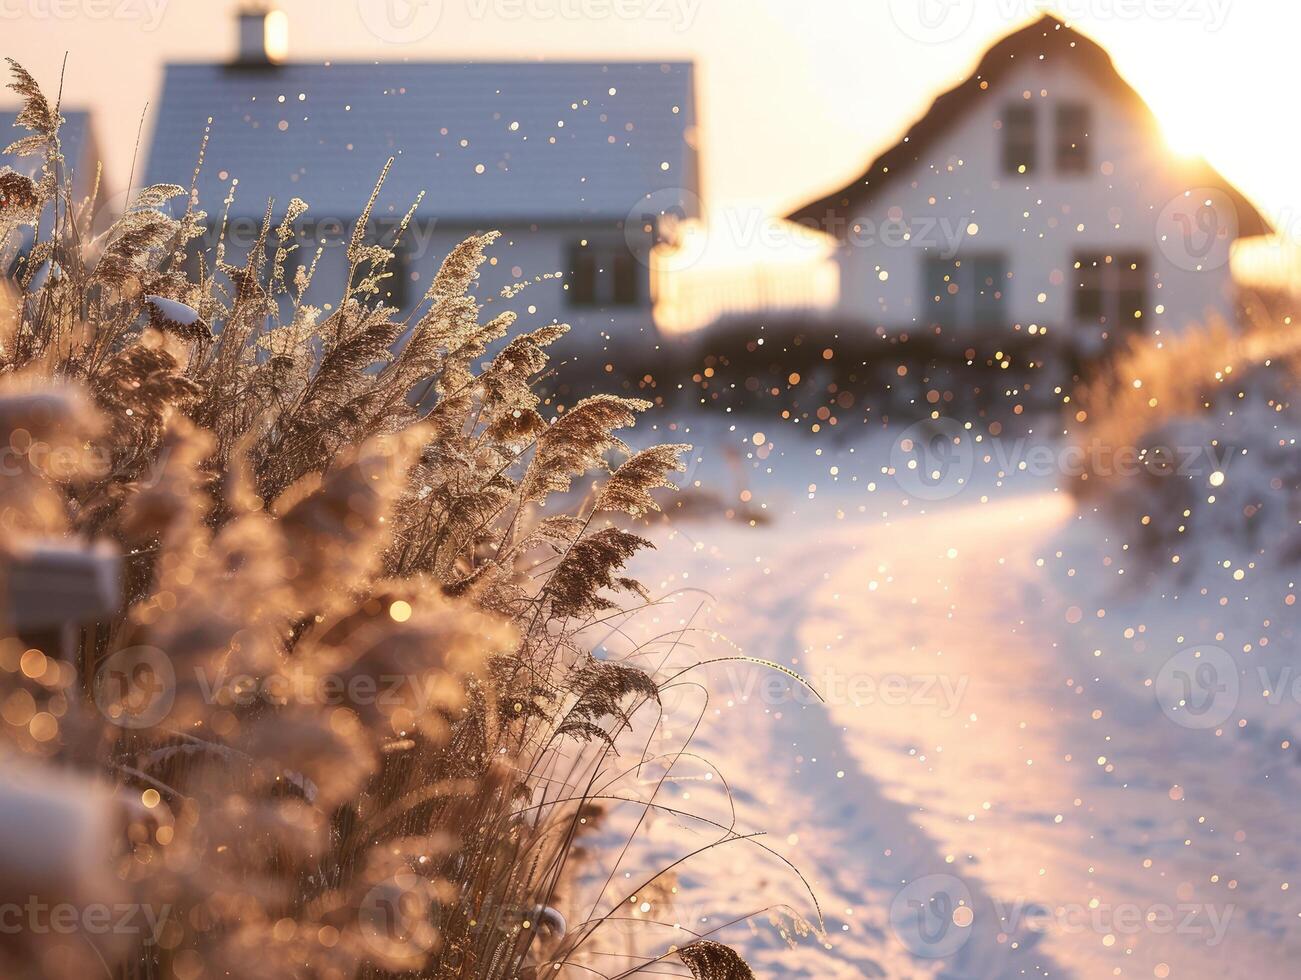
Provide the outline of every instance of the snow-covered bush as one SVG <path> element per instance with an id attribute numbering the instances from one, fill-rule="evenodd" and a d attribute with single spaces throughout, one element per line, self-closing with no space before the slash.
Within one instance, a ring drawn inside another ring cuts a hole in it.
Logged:
<path id="1" fill-rule="evenodd" d="M 1076 490 L 1121 527 L 1142 558 L 1191 569 L 1231 548 L 1285 564 L 1301 560 L 1301 458 L 1298 454 L 1301 408 L 1294 402 L 1298 373 L 1294 328 L 1287 324 L 1254 327 L 1241 333 L 1217 323 L 1173 338 L 1151 337 L 1138 341 L 1083 395 L 1078 438 L 1090 463 Z"/>

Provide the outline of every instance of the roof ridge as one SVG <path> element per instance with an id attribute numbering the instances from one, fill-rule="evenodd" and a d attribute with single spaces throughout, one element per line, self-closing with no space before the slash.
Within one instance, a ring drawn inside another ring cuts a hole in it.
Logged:
<path id="1" fill-rule="evenodd" d="M 877 155 L 857 178 L 837 190 L 789 213 L 786 219 L 806 224 L 811 220 L 827 225 L 839 220 L 841 210 L 870 199 L 910 165 L 918 162 L 926 148 L 954 125 L 969 102 L 981 94 L 989 80 L 1010 69 L 1010 63 L 1039 37 L 1050 39 L 1056 53 L 1072 57 L 1087 71 L 1093 71 L 1123 99 L 1135 105 L 1155 122 L 1155 115 L 1140 94 L 1120 75 L 1107 48 L 1066 21 L 1048 12 L 1039 18 L 999 38 L 983 52 L 974 70 L 957 84 L 939 93 L 924 114 L 912 122 L 898 141 Z M 1258 210 L 1241 192 L 1203 160 L 1199 162 L 1206 183 L 1218 186 L 1233 197 L 1246 235 L 1266 233 L 1270 227 Z"/>
<path id="2" fill-rule="evenodd" d="M 239 178 L 239 199 L 251 203 L 295 193 L 311 204 L 315 214 L 350 214 L 369 190 L 372 172 L 390 155 L 399 159 L 385 189 L 394 201 L 427 192 L 421 211 L 443 222 L 511 217 L 535 223 L 551 220 L 624 219 L 648 194 L 657 193 L 674 202 L 698 192 L 698 169 L 693 142 L 697 75 L 691 62 L 555 62 L 469 63 L 461 61 L 308 63 L 251 69 L 209 62 L 170 65 L 154 108 L 146 177 L 149 182 L 189 182 L 201 135 L 210 138 L 199 188 L 204 200 L 220 200 L 227 192 L 223 182 Z"/>

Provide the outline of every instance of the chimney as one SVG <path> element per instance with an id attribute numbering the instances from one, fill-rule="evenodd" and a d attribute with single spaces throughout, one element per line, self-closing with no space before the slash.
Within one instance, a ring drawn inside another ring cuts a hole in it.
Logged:
<path id="1" fill-rule="evenodd" d="M 243 7 L 237 15 L 238 45 L 237 65 L 254 67 L 275 65 L 284 61 L 288 52 L 288 19 L 285 12 L 262 5 Z"/>

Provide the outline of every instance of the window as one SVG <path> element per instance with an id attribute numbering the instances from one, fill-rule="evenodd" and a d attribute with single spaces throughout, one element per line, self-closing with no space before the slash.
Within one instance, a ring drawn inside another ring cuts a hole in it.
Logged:
<path id="1" fill-rule="evenodd" d="M 348 263 L 345 253 L 353 231 L 353 224 L 336 218 L 301 218 L 293 224 L 293 234 L 284 244 L 287 253 L 283 265 L 283 283 L 290 296 L 296 298 L 299 294 L 297 278 L 300 270 L 306 278 L 310 273 L 312 285 L 307 292 L 308 301 L 317 305 L 336 302 L 347 275 Z M 371 299 L 382 298 L 391 306 L 392 277 L 380 281 L 380 292 Z M 269 270 L 279 245 L 274 234 L 266 244 L 266 262 Z M 365 244 L 380 244 L 384 240 L 372 227 L 364 237 Z M 215 243 L 215 238 L 207 243 L 210 249 Z M 396 267 L 390 263 L 390 272 Z"/>
<path id="2" fill-rule="evenodd" d="M 414 224 L 403 231 L 399 221 L 387 218 L 372 219 L 374 225 L 366 230 L 364 240 L 367 245 L 380 245 L 393 253 L 393 257 L 386 265 L 378 284 L 378 297 L 386 306 L 399 310 L 404 309 L 410 298 L 411 268 L 416 230 Z M 305 241 L 300 249 L 291 257 L 309 265 L 314 252 L 310 250 L 310 243 Z"/>
<path id="3" fill-rule="evenodd" d="M 638 298 L 638 282 L 637 265 L 631 253 L 625 249 L 619 249 L 614 253 L 612 270 L 613 286 L 613 305 L 625 306 L 637 304 Z"/>
<path id="4" fill-rule="evenodd" d="M 581 307 L 637 305 L 641 300 L 641 273 L 636 259 L 626 246 L 580 242 L 571 247 L 568 296 L 571 305 Z"/>
<path id="5" fill-rule="evenodd" d="M 1035 168 L 1037 155 L 1037 120 L 1035 107 L 1031 105 L 1011 105 L 1005 113 L 1002 126 L 1003 144 L 1003 167 L 1005 172 L 1011 174 L 1031 173 Z"/>
<path id="6" fill-rule="evenodd" d="M 571 248 L 569 298 L 573 306 L 594 306 L 597 302 L 597 257 L 593 248 L 578 245 Z"/>
<path id="7" fill-rule="evenodd" d="M 1005 325 L 1007 270 L 1006 257 L 996 254 L 978 254 L 952 259 L 932 255 L 926 257 L 925 278 L 926 289 L 925 304 L 927 322 L 944 328 L 993 327 Z"/>
<path id="8" fill-rule="evenodd" d="M 398 310 L 403 310 L 408 304 L 410 297 L 411 272 L 409 260 L 409 248 L 406 242 L 401 242 L 394 251 L 394 258 L 388 264 L 386 271 L 391 274 L 380 281 L 380 295 L 386 305 Z"/>
<path id="9" fill-rule="evenodd" d="M 1078 174 L 1087 172 L 1090 165 L 1090 157 L 1088 143 L 1091 113 L 1087 105 L 1075 103 L 1058 105 L 1056 113 L 1056 164 L 1058 172 L 1065 174 Z"/>
<path id="10" fill-rule="evenodd" d="M 1074 301 L 1074 314 L 1077 322 L 1107 326 L 1134 325 L 1141 317 L 1147 301 L 1147 261 L 1145 255 L 1132 253 L 1113 256 L 1102 253 L 1082 253 L 1075 262 L 1076 287 Z"/>
<path id="11" fill-rule="evenodd" d="M 393 258 L 388 264 L 386 270 L 390 275 L 380 281 L 380 296 L 386 305 L 398 310 L 404 310 L 411 300 L 412 255 L 414 250 L 410 228 L 407 233 L 395 246 L 390 237 L 387 245 L 394 254 Z"/>

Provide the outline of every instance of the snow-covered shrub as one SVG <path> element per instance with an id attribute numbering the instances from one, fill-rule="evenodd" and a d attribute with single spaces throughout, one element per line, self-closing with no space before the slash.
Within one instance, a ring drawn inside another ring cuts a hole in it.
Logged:
<path id="1" fill-rule="evenodd" d="M 1126 540 L 1146 559 L 1191 569 L 1229 549 L 1284 563 L 1301 562 L 1301 454 L 1301 408 L 1294 401 L 1299 373 L 1292 326 L 1255 326 L 1239 334 L 1223 324 L 1214 324 L 1173 338 L 1150 337 L 1136 342 L 1083 396 L 1078 439 L 1089 464 L 1076 489 L 1126 532 Z"/>

